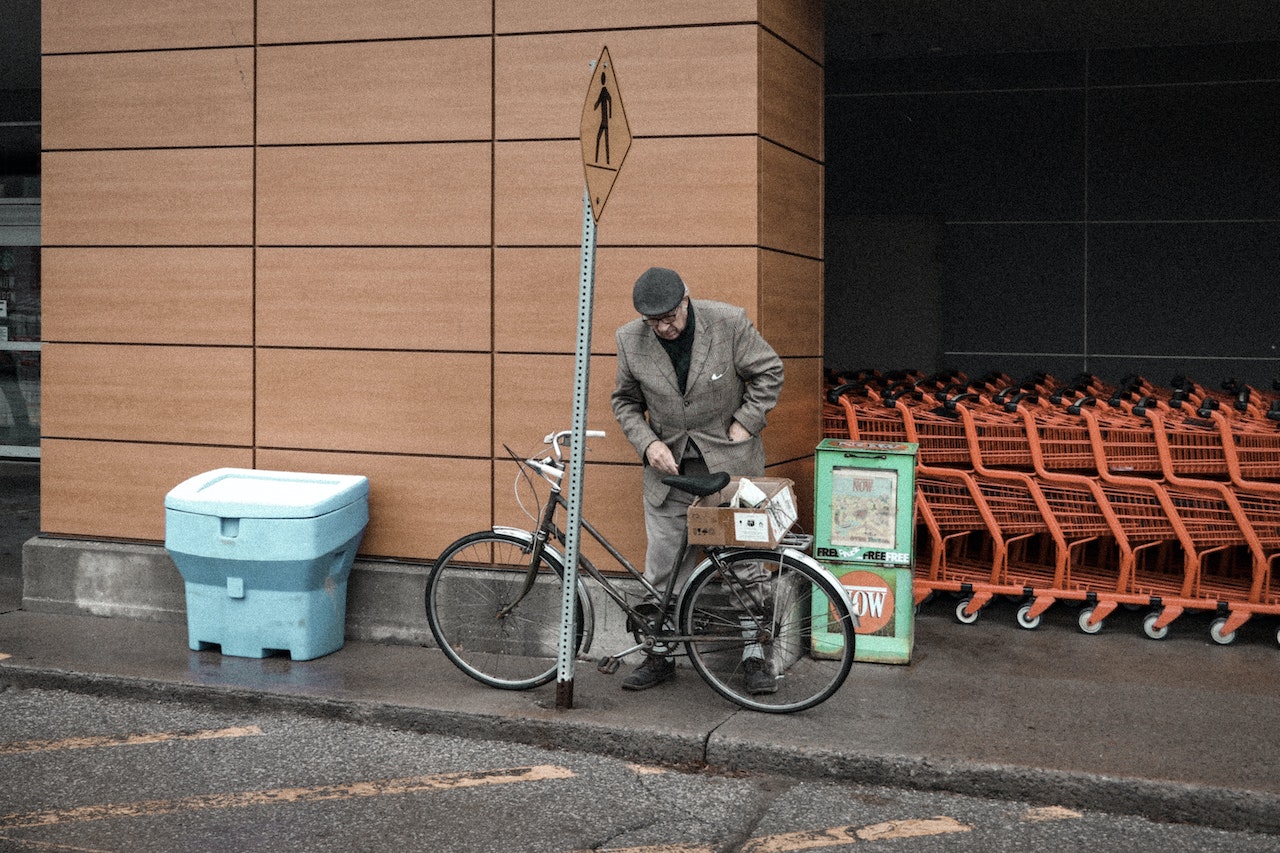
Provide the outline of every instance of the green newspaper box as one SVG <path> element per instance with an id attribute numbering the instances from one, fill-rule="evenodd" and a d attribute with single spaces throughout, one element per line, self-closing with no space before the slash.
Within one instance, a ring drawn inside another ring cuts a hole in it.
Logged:
<path id="1" fill-rule="evenodd" d="M 825 439 L 817 447 L 815 461 L 815 495 L 814 554 L 843 584 L 859 622 L 855 661 L 904 664 L 910 661 L 914 633 L 912 577 L 915 528 L 914 498 L 917 444 Z M 814 637 L 815 655 L 831 650 L 831 635 Z M 827 606 L 822 602 L 815 601 L 815 608 Z"/>

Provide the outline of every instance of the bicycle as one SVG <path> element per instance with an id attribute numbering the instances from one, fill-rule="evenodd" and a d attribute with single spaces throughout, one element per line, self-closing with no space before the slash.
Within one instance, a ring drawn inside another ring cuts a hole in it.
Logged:
<path id="1" fill-rule="evenodd" d="M 624 613 L 636 645 L 598 659 L 598 670 L 612 675 L 626 656 L 638 651 L 672 655 L 682 646 L 696 671 L 716 693 L 745 708 L 768 713 L 789 713 L 813 707 L 833 695 L 846 679 L 854 661 L 856 620 L 842 586 L 826 569 L 802 551 L 812 543 L 812 536 L 786 537 L 775 549 L 710 545 L 676 596 L 676 571 L 660 591 L 595 527 L 583 517 L 580 529 L 600 546 L 644 591 L 636 601 L 581 552 L 572 632 L 576 659 L 586 660 L 594 634 L 594 607 L 582 575 L 589 576 Z M 462 537 L 444 549 L 429 573 L 425 593 L 426 612 L 433 637 L 450 660 L 469 676 L 491 687 L 526 690 L 548 683 L 557 676 L 563 593 L 565 533 L 556 516 L 569 505 L 560 488 L 566 467 L 561 451 L 571 433 L 567 430 L 548 434 L 543 441 L 553 449 L 525 459 L 506 448 L 517 465 L 517 500 L 522 477 L 537 496 L 531 472 L 536 472 L 551 491 L 538 509 L 535 529 L 498 526 Z M 728 473 L 697 477 L 667 477 L 664 482 L 698 496 L 711 496 L 727 487 Z M 763 658 L 775 690 L 751 693 L 744 680 L 743 662 L 751 657 Z M 766 581 L 753 583 L 742 578 L 758 577 L 761 564 L 769 571 Z M 687 531 L 677 567 L 689 547 Z M 602 431 L 587 431 L 587 437 L 605 437 Z"/>

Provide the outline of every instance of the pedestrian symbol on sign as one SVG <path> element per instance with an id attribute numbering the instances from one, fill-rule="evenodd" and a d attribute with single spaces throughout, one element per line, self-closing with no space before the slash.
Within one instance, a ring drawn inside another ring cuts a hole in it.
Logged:
<path id="1" fill-rule="evenodd" d="M 605 165 L 609 165 L 609 121 L 612 105 L 612 99 L 607 87 L 607 72 L 602 72 L 600 76 L 601 82 L 601 89 L 594 106 L 600 113 L 600 122 L 596 137 L 595 154 L 595 162 L 599 164 L 599 149 L 602 136 L 605 147 Z"/>

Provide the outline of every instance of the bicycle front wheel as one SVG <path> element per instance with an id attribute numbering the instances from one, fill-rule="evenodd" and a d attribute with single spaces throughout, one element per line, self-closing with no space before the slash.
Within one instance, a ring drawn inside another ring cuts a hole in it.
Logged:
<path id="1" fill-rule="evenodd" d="M 718 694 L 746 708 L 769 713 L 789 713 L 813 707 L 831 696 L 846 680 L 855 656 L 855 623 L 837 581 L 802 560 L 774 551 L 741 551 L 703 562 L 690 578 L 681 596 L 680 621 L 693 667 Z"/>
<path id="2" fill-rule="evenodd" d="M 531 577 L 531 544 L 525 537 L 493 531 L 481 531 L 454 542 L 441 554 L 428 576 L 425 594 L 426 615 L 434 638 L 447 657 L 467 674 L 486 685 L 504 689 L 528 689 L 548 683 L 556 677 L 561 622 L 563 566 L 555 553 L 544 550 Z M 582 602 L 574 596 L 574 654 L 582 641 Z"/>

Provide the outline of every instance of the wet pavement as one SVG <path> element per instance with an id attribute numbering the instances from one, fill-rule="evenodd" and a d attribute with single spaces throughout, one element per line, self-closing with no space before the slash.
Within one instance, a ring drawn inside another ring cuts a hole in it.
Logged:
<path id="1" fill-rule="evenodd" d="M 467 678 L 433 648 L 349 640 L 338 652 L 311 660 L 241 658 L 187 649 L 186 625 L 21 611 L 10 581 L 0 588 L 0 686 L 49 687 L 99 694 L 272 708 L 412 729 L 615 755 L 641 761 L 686 763 L 999 797 L 1280 834 L 1280 658 L 1274 620 L 1255 619 L 1242 628 L 1235 644 L 1223 647 L 1209 641 L 1207 617 L 1183 616 L 1161 642 L 1143 637 L 1140 612 L 1117 612 L 1098 635 L 1086 636 L 1075 628 L 1076 611 L 1055 605 L 1035 632 L 1016 627 L 1014 602 L 996 602 L 971 626 L 958 625 L 948 598 L 924 605 L 917 619 L 914 656 L 909 666 L 859 663 L 838 695 L 811 711 L 785 716 L 750 713 L 720 699 L 684 664 L 673 682 L 639 694 L 620 690 L 621 675 L 604 676 L 588 663 L 578 665 L 571 708 L 557 710 L 554 685 L 527 692 L 494 691 Z M 39 484 L 0 462 L 5 521 L 0 530 L 0 578 L 13 575 L 12 541 L 33 535 Z"/>

